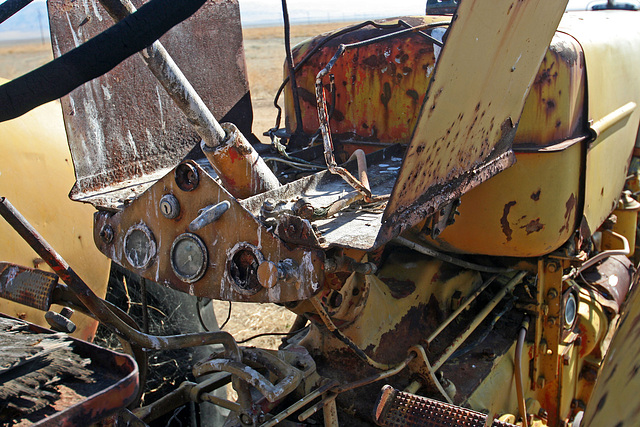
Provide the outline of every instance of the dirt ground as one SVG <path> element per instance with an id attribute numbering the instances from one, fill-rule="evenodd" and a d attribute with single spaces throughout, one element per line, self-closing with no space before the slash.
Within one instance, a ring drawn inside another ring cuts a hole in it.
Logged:
<path id="1" fill-rule="evenodd" d="M 283 29 L 278 27 L 271 28 L 250 28 L 243 31 L 248 74 L 254 112 L 254 132 L 262 141 L 268 141 L 261 133 L 274 126 L 276 111 L 273 104 L 273 97 L 281 83 L 284 55 Z M 283 307 L 271 304 L 232 303 L 231 316 L 224 329 L 230 332 L 240 341 L 262 333 L 280 333 L 288 331 L 296 316 Z M 39 42 L 27 43 L 0 44 L 0 77 L 12 79 L 36 68 L 52 59 L 51 46 Z M 305 39 L 321 33 L 348 25 L 346 22 L 297 26 L 292 27 L 292 46 Z M 244 344 L 267 348 L 277 348 L 281 341 L 281 336 L 265 336 L 250 341 Z M 225 320 L 229 312 L 229 302 L 216 301 L 213 306 L 220 326 Z"/>

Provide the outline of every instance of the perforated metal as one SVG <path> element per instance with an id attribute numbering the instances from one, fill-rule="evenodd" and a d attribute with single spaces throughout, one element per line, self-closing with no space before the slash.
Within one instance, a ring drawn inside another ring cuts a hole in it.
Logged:
<path id="1" fill-rule="evenodd" d="M 377 424 L 381 426 L 393 426 L 404 427 L 408 426 L 431 427 L 484 427 L 487 416 L 479 412 L 397 390 L 387 384 L 382 390 L 375 410 L 374 417 Z M 505 427 L 512 426 L 512 424 L 494 420 L 491 427 Z"/>
<path id="2" fill-rule="evenodd" d="M 38 309 L 45 311 L 49 310 L 51 303 L 51 299 L 52 293 L 58 281 L 58 276 L 53 273 L 46 272 L 8 263 L 0 263 L 0 297 Z"/>

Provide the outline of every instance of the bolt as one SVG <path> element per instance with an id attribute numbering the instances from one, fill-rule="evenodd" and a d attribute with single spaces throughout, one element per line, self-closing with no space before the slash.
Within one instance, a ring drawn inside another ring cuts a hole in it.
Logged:
<path id="1" fill-rule="evenodd" d="M 557 318 L 552 316 L 553 317 L 549 317 L 547 321 L 550 326 L 554 326 L 556 324 Z"/>
<path id="2" fill-rule="evenodd" d="M 99 235 L 104 242 L 104 243 L 108 244 L 112 242 L 115 234 L 113 228 L 109 225 L 104 225 L 100 231 Z"/>
<path id="3" fill-rule="evenodd" d="M 548 271 L 552 273 L 554 273 L 558 271 L 559 267 L 557 262 L 550 262 L 547 266 Z"/>
<path id="4" fill-rule="evenodd" d="M 271 212 L 275 209 L 276 205 L 276 201 L 272 198 L 267 198 L 263 203 L 263 209 L 267 212 Z"/>
<path id="5" fill-rule="evenodd" d="M 253 425 L 253 421 L 251 417 L 249 415 L 242 413 L 244 414 L 240 414 L 240 420 L 242 424 L 247 425 Z"/>
<path id="6" fill-rule="evenodd" d="M 546 384 L 546 380 L 545 380 L 544 376 L 539 376 L 537 382 L 537 386 L 540 388 L 544 388 L 545 384 Z"/>
<path id="7" fill-rule="evenodd" d="M 551 288 L 547 293 L 547 297 L 550 299 L 554 299 L 558 296 L 558 292 L 555 288 Z"/>

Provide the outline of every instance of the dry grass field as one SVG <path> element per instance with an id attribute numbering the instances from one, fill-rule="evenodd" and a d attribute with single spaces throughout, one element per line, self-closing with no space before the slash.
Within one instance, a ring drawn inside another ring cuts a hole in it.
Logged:
<path id="1" fill-rule="evenodd" d="M 282 80 L 284 53 L 283 29 L 278 27 L 272 28 L 248 28 L 243 31 L 248 74 L 254 111 L 254 133 L 265 142 L 266 138 L 261 135 L 263 131 L 273 127 L 276 111 L 272 104 L 274 95 Z M 284 308 L 273 304 L 257 304 L 233 303 L 229 322 L 224 329 L 232 333 L 239 341 L 261 333 L 286 332 L 292 324 L 296 316 Z M 51 60 L 52 54 L 50 44 L 28 43 L 0 44 L 0 77 L 11 79 L 19 76 Z M 348 23 L 337 23 L 296 26 L 292 27 L 292 45 L 315 35 L 348 25 Z M 252 340 L 246 344 L 260 347 L 277 348 L 281 337 L 268 336 Z M 227 318 L 229 302 L 214 302 L 214 308 L 220 325 Z"/>

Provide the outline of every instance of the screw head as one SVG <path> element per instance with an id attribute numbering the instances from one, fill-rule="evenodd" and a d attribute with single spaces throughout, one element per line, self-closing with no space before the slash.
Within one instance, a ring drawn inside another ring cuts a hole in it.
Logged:
<path id="1" fill-rule="evenodd" d="M 104 243 L 109 244 L 113 241 L 115 233 L 113 229 L 110 225 L 104 225 L 100 231 L 99 234 Z"/>

